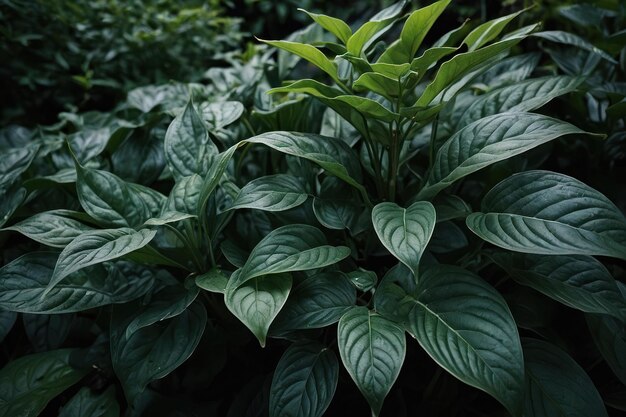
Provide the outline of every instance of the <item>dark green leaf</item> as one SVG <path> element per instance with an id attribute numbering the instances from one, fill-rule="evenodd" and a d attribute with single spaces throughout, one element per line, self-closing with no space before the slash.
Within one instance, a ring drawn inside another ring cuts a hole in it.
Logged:
<path id="1" fill-rule="evenodd" d="M 298 206 L 306 201 L 308 196 L 300 180 L 294 176 L 283 174 L 277 174 L 256 179 L 246 184 L 240 191 L 229 210 L 247 208 L 269 211 L 284 211 Z"/>
<path id="2" fill-rule="evenodd" d="M 85 232 L 93 229 L 74 219 L 67 216 L 66 210 L 52 210 L 36 214 L 22 221 L 1 230 L 11 230 L 16 231 L 38 242 L 48 246 L 62 248 L 68 244 L 75 238 Z"/>
<path id="3" fill-rule="evenodd" d="M 88 387 L 84 387 L 65 405 L 61 409 L 58 417 L 119 417 L 120 409 L 115 397 L 115 390 L 114 386 L 110 386 L 107 390 L 100 394 L 93 394 Z"/>

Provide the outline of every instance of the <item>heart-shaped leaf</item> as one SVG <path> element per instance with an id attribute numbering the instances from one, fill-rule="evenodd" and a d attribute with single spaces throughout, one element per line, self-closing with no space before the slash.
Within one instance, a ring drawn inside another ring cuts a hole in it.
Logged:
<path id="1" fill-rule="evenodd" d="M 510 250 L 528 253 L 555 255 L 577 254 L 582 255 L 602 255 L 626 259 L 626 218 L 612 202 L 598 191 L 571 177 L 561 174 L 545 171 L 528 171 L 510 177 L 501 182 L 488 192 L 482 202 L 482 213 L 474 213 L 466 219 L 467 226 L 480 237 L 496 245 Z"/>

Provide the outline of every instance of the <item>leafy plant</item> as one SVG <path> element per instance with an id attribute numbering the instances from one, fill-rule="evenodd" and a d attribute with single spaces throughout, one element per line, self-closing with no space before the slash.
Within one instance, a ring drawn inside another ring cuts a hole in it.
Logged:
<path id="1" fill-rule="evenodd" d="M 577 178 L 549 170 L 552 153 L 571 142 L 600 142 L 623 127 L 623 119 L 609 117 L 610 130 L 578 119 L 563 121 L 549 104 L 586 94 L 595 88 L 591 72 L 561 74 L 535 52 L 516 54 L 526 43 L 556 39 L 536 23 L 509 30 L 524 10 L 477 25 L 465 24 L 424 46 L 450 0 L 442 0 L 404 15 L 405 3 L 391 5 L 357 28 L 326 14 L 305 13 L 320 27 L 301 31 L 282 41 L 263 41 L 281 52 L 273 59 L 273 48 L 259 47 L 231 60 L 231 67 L 208 70 L 209 84 L 165 84 L 137 88 L 111 113 L 63 114 L 59 124 L 31 131 L 13 126 L 3 130 L 0 143 L 5 156 L 0 165 L 0 239 L 11 240 L 2 252 L 6 263 L 0 270 L 0 337 L 10 336 L 20 357 L 0 369 L 0 415 L 36 416 L 42 411 L 91 415 L 225 415 L 314 416 L 344 414 L 348 402 L 357 414 L 388 415 L 421 412 L 442 415 L 608 415 L 606 404 L 620 410 L 624 383 L 626 219 L 612 199 Z M 584 321 L 597 348 L 590 349 L 622 383 L 599 383 L 593 367 L 579 364 Z M 574 344 L 549 322 L 551 308 L 574 322 Z M 613 63 L 616 51 L 582 46 L 588 57 Z M 37 353 L 25 355 L 15 335 L 23 331 Z M 318 77 L 287 81 L 289 75 L 314 70 Z M 84 335 L 75 343 L 65 342 L 73 332 Z M 400 22 L 399 37 L 386 44 Z M 24 326 L 14 326 L 19 312 Z"/>

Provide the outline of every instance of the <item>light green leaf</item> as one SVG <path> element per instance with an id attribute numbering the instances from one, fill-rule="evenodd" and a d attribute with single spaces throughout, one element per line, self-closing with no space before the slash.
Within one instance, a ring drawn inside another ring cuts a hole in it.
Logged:
<path id="1" fill-rule="evenodd" d="M 474 213 L 466 219 L 467 225 L 475 234 L 493 244 L 507 249 L 520 252 L 551 255 L 600 255 L 626 259 L 626 218 L 612 202 L 598 191 L 571 177 L 547 171 L 528 171 L 510 177 L 501 182 L 488 192 L 482 202 L 482 213 Z"/>
<path id="2" fill-rule="evenodd" d="M 43 411 L 49 401 L 77 382 L 85 375 L 86 371 L 73 369 L 69 364 L 70 356 L 76 350 L 72 349 L 62 349 L 35 354 L 28 355 L 12 361 L 0 370 L 0 417 L 36 417 Z"/>
<path id="3" fill-rule="evenodd" d="M 406 351 L 406 342 L 404 331 L 390 321 L 364 307 L 354 307 L 340 319 L 338 327 L 338 343 L 340 355 L 344 366 L 371 407 L 373 416 L 379 415 L 385 398 L 396 380 L 403 364 Z"/>
<path id="4" fill-rule="evenodd" d="M 586 417 L 590 416 L 607 417 L 607 412 L 602 399 L 592 381 L 581 367 L 568 355 L 560 349 L 548 343 L 533 339 L 524 339 L 523 343 L 526 366 L 526 389 L 524 411 L 524 416 L 541 417 L 566 416 L 571 417 Z"/>
<path id="5" fill-rule="evenodd" d="M 89 388 L 84 387 L 69 401 L 61 409 L 58 417 L 119 417 L 120 409 L 115 397 L 115 386 L 110 386 L 106 391 L 100 394 L 93 394 Z"/>
<path id="6" fill-rule="evenodd" d="M 467 45 L 470 51 L 474 51 L 497 37 L 508 24 L 512 20 L 526 9 L 504 16 L 485 22 L 474 29 L 469 33 L 463 41 L 463 43 Z"/>
<path id="7" fill-rule="evenodd" d="M 166 211 L 157 217 L 149 219 L 145 222 L 144 221 L 144 226 L 161 226 L 166 224 L 179 222 L 183 220 L 198 217 L 194 214 L 191 214 L 174 211 Z"/>
<path id="8" fill-rule="evenodd" d="M 348 40 L 352 35 L 352 31 L 346 23 L 340 19 L 321 14 L 312 13 L 305 10 L 301 8 L 297 9 L 305 13 L 313 20 L 322 27 L 337 37 L 342 43 L 346 44 Z"/>
<path id="9" fill-rule="evenodd" d="M 604 59 L 616 65 L 617 61 L 604 51 L 575 34 L 563 31 L 543 31 L 532 34 L 533 36 L 553 42 L 565 45 L 575 46 L 576 47 L 596 54 L 600 56 Z"/>
<path id="10" fill-rule="evenodd" d="M 551 298 L 573 308 L 586 312 L 608 314 L 621 319 L 626 319 L 626 301 L 622 296 L 615 280 L 604 266 L 591 256 L 573 255 L 547 256 L 529 254 L 502 252 L 497 252 L 490 256 L 497 264 L 505 270 L 520 284 L 529 286 Z"/>
<path id="11" fill-rule="evenodd" d="M 218 154 L 218 149 L 210 139 L 204 123 L 196 111 L 191 100 L 187 104 L 183 112 L 176 117 L 171 123 L 167 130 L 164 142 L 165 152 L 165 156 L 170 169 L 176 179 L 194 174 L 206 175 L 212 162 L 214 157 Z"/>
<path id="12" fill-rule="evenodd" d="M 140 249 L 149 244 L 156 234 L 156 230 L 149 230 L 145 229 L 138 231 L 126 228 L 110 229 L 96 230 L 85 233 L 74 239 L 60 254 L 52 276 L 48 285 L 48 292 L 62 280 L 69 275 L 85 267 L 120 258 Z"/>
<path id="13" fill-rule="evenodd" d="M 213 268 L 208 272 L 198 276 L 195 279 L 195 283 L 198 287 L 211 292 L 219 293 L 223 294 L 225 292 L 228 281 L 228 278 L 217 268 Z"/>
<path id="14" fill-rule="evenodd" d="M 451 1 L 449 0 L 441 0 L 419 9 L 411 13 L 404 25 L 399 39 L 386 49 L 377 62 L 386 63 L 395 63 L 410 62 L 417 52 L 423 40 L 437 19 Z"/>
<path id="15" fill-rule="evenodd" d="M 435 210 L 431 203 L 422 201 L 413 204 L 406 209 L 390 202 L 381 203 L 375 206 L 372 212 L 372 221 L 376 232 L 383 245 L 398 259 L 408 267 L 417 279 L 419 263 L 421 257 L 433 232 L 436 220 Z"/>
<path id="16" fill-rule="evenodd" d="M 432 358 L 441 366 L 463 382 L 487 392 L 503 404 L 513 416 L 520 415 L 523 397 L 524 369 L 522 351 L 516 324 L 505 301 L 497 291 L 472 273 L 457 267 L 442 266 L 429 268 L 420 278 L 408 321 L 408 330 Z"/>
<path id="17" fill-rule="evenodd" d="M 585 80 L 581 77 L 557 76 L 549 76 L 516 83 L 512 85 L 493 90 L 488 93 L 478 97 L 464 110 L 455 128 L 459 129 L 474 121 L 490 115 L 506 112 L 524 112 L 537 109 L 557 97 L 574 91 Z"/>
<path id="18" fill-rule="evenodd" d="M 126 304 L 113 309 L 110 329 L 111 357 L 114 370 L 121 382 L 128 402 L 132 404 L 139 394 L 143 392 L 148 383 L 164 377 L 176 369 L 191 356 L 199 342 L 205 328 L 207 320 L 206 312 L 201 303 L 196 302 L 191 304 L 184 312 L 169 320 L 139 329 L 130 336 L 126 337 L 127 326 L 134 320 L 134 306 Z"/>
<path id="19" fill-rule="evenodd" d="M 418 79 L 421 79 L 425 74 L 427 70 L 431 68 L 434 64 L 442 58 L 458 50 L 458 48 L 452 47 L 438 47 L 425 50 L 421 56 L 416 58 L 411 62 L 410 67 L 411 70 L 417 72 L 419 75 Z"/>
<path id="20" fill-rule="evenodd" d="M 442 145 L 438 151 L 425 187 L 420 192 L 418 198 L 424 199 L 431 198 L 441 190 L 464 177 L 496 162 L 507 159 L 567 134 L 582 134 L 586 132 L 570 124 L 547 116 L 531 113 L 504 113 L 486 117 L 470 124 L 456 133 Z"/>
<path id="21" fill-rule="evenodd" d="M 398 78 L 391 78 L 385 75 L 378 73 L 369 72 L 361 75 L 353 84 L 354 91 L 364 91 L 368 90 L 380 95 L 390 100 L 400 95 L 400 88 L 401 86 Z"/>
<path id="22" fill-rule="evenodd" d="M 57 284 L 43 296 L 50 282 L 58 256 L 58 254 L 49 252 L 31 252 L 11 262 L 0 269 L 0 308 L 11 311 L 27 313 L 40 313 L 55 314 L 76 312 L 116 303 L 124 303 L 140 297 L 150 289 L 154 281 L 154 273 L 146 269 L 140 269 L 125 262 L 119 262 L 115 264 L 99 265 L 72 273 Z"/>
<path id="23" fill-rule="evenodd" d="M 339 84 L 341 84 L 337 71 L 336 64 L 325 56 L 324 53 L 312 45 L 295 42 L 285 41 L 272 41 L 259 39 L 259 41 L 263 42 L 294 54 L 306 60 L 319 68 L 330 76 L 333 80 Z"/>
<path id="24" fill-rule="evenodd" d="M 306 279 L 296 286 L 291 292 L 288 300 L 273 324 L 271 329 L 271 333 L 301 329 L 321 328 L 329 326 L 339 320 L 341 316 L 356 304 L 356 291 L 344 274 L 340 272 L 323 272 Z"/>
<path id="25" fill-rule="evenodd" d="M 315 342 L 298 342 L 290 346 L 285 352 L 279 361 L 274 374 L 270 390 L 269 407 L 269 417 L 321 417 L 333 398 L 338 380 L 339 364 L 333 351 Z"/>
<path id="26" fill-rule="evenodd" d="M 65 210 L 52 210 L 36 214 L 20 222 L 0 230 L 10 230 L 18 232 L 42 244 L 53 247 L 63 248 L 79 235 L 85 232 L 93 229 L 76 220 L 65 215 Z"/>
<path id="27" fill-rule="evenodd" d="M 239 272 L 237 278 L 230 277 L 228 288 L 234 288 L 253 278 L 265 275 L 315 269 L 335 264 L 350 255 L 350 249 L 344 246 L 327 246 L 325 237 L 321 231 L 315 227 L 303 224 L 292 224 L 275 229 L 259 242 L 251 252 L 246 263 Z"/>
<path id="28" fill-rule="evenodd" d="M 400 14 L 405 4 L 403 0 L 392 5 L 381 11 L 374 16 L 367 22 L 360 27 L 357 31 L 353 33 L 346 43 L 347 51 L 356 56 L 361 56 L 361 53 L 374 41 L 385 32 Z"/>
<path id="29" fill-rule="evenodd" d="M 292 286 L 292 279 L 290 273 L 279 273 L 269 275 L 257 276 L 244 282 L 242 286 L 227 286 L 225 293 L 225 303 L 229 310 L 245 325 L 250 329 L 260 342 L 261 347 L 265 347 L 267 332 L 272 322 L 282 308 L 286 301 Z M 230 281 L 239 281 L 237 275 L 243 270 L 237 270 L 231 277 Z"/>
<path id="30" fill-rule="evenodd" d="M 298 206 L 305 202 L 308 196 L 300 180 L 292 175 L 281 174 L 277 174 L 256 179 L 246 184 L 240 191 L 229 210 L 248 208 L 269 211 L 284 211 Z"/>
<path id="31" fill-rule="evenodd" d="M 77 164 L 77 191 L 79 200 L 84 210 L 94 219 L 106 227 L 137 227 L 150 218 L 158 215 L 166 199 L 163 195 L 153 189 L 138 184 L 128 183 L 110 172 L 86 168 Z"/>

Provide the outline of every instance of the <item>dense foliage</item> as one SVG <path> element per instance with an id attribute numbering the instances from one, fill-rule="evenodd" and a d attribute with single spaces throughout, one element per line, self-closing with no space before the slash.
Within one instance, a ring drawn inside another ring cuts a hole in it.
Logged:
<path id="1" fill-rule="evenodd" d="M 0 335 L 3 342 L 0 375 L 0 416 L 226 416 L 315 417 L 349 415 L 534 416 L 610 416 L 626 412 L 626 66 L 624 6 L 617 2 L 522 9 L 485 21 L 462 21 L 457 28 L 442 24 L 455 20 L 450 0 L 440 0 L 419 9 L 399 2 L 351 25 L 330 15 L 301 11 L 313 23 L 281 40 L 261 40 L 238 51 L 240 33 L 224 34 L 234 23 L 223 10 L 185 1 L 186 13 L 174 8 L 172 1 L 80 3 L 69 9 L 66 2 L 36 2 L 33 16 L 47 20 L 51 9 L 70 17 L 54 20 L 54 25 L 90 33 L 64 57 L 54 38 L 36 38 L 42 47 L 20 52 L 14 45 L 31 42 L 18 27 L 1 54 L 15 54 L 7 73 L 24 81 L 10 93 L 45 80 L 50 98 L 24 95 L 20 107 L 3 109 L 3 118 L 16 122 L 52 99 L 68 107 L 51 125 L 6 124 L 0 133 Z M 68 68 L 81 68 L 74 78 L 89 92 L 102 80 L 126 97 L 104 112 L 83 103 L 65 85 Z M 119 17 L 144 35 L 118 37 L 106 20 L 87 19 L 89 6 Z M 12 13 L 25 16 L 29 11 L 17 0 L 2 3 Z M 94 47 L 90 39 L 109 39 Z"/>

